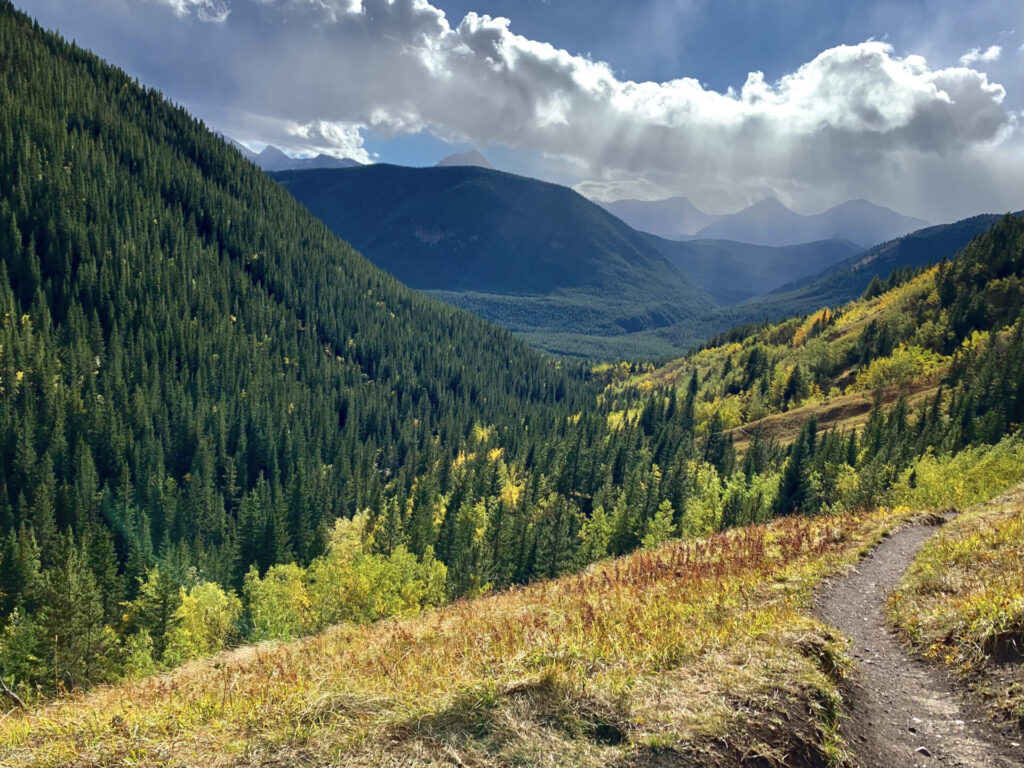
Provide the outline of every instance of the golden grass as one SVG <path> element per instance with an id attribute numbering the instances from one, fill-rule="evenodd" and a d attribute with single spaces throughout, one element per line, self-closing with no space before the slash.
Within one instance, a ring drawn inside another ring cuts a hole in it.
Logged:
<path id="1" fill-rule="evenodd" d="M 627 760 L 672 760 L 689 765 L 731 764 L 743 753 L 799 766 L 802 754 L 839 761 L 843 758 L 834 733 L 839 701 L 835 686 L 843 668 L 841 641 L 808 615 L 813 590 L 820 578 L 852 562 L 906 514 L 881 512 L 818 519 L 793 518 L 695 540 L 670 542 L 659 549 L 596 565 L 586 573 L 463 602 L 407 620 L 338 627 L 299 642 L 247 647 L 186 666 L 168 674 L 58 701 L 29 712 L 10 712 L 0 720 L 0 766 L 92 766 L 495 765 L 603 766 Z"/>
<path id="2" fill-rule="evenodd" d="M 986 695 L 997 713 L 1024 728 L 1024 487 L 966 511 L 927 542 L 913 564 L 900 590 L 889 600 L 889 616 L 903 634 L 925 657 L 950 666 L 970 677 L 979 691 Z"/>

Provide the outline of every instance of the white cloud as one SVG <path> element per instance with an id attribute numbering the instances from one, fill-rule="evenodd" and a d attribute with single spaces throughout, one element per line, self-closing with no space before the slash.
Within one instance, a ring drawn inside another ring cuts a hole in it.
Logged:
<path id="1" fill-rule="evenodd" d="M 327 151 L 367 160 L 363 136 L 386 137 L 426 130 L 447 141 L 512 147 L 560 159 L 561 178 L 603 195 L 628 189 L 686 195 L 709 207 L 732 205 L 772 192 L 796 204 L 863 196 L 935 219 L 984 208 L 1024 206 L 1024 188 L 1008 174 L 992 177 L 991 167 L 1017 167 L 1022 151 L 1019 115 L 1004 106 L 1005 89 L 968 65 L 935 69 L 921 56 L 899 54 L 889 43 L 873 41 L 830 48 L 774 82 L 754 71 L 739 88 L 716 91 L 687 76 L 661 83 L 621 80 L 609 65 L 513 33 L 510 20 L 471 13 L 455 23 L 427 0 L 131 0 L 169 5 L 179 17 L 203 13 L 224 23 L 197 25 L 156 23 L 139 13 L 134 35 L 145 42 L 136 52 L 180 89 L 168 92 L 229 135 L 303 152 Z M 1001 48 L 975 51 L 979 61 L 993 61 Z"/>
<path id="2" fill-rule="evenodd" d="M 992 45 L 983 51 L 978 46 L 959 57 L 959 62 L 964 66 L 969 66 L 978 62 L 991 63 L 999 60 L 1002 52 L 1002 47 L 999 45 Z"/>
<path id="3" fill-rule="evenodd" d="M 231 12 L 228 0 L 150 0 L 170 7 L 176 16 L 183 18 L 190 16 L 193 11 L 199 20 L 204 22 L 223 23 Z"/>
<path id="4" fill-rule="evenodd" d="M 373 161 L 364 146 L 361 130 L 364 126 L 319 120 L 302 125 L 293 123 L 286 127 L 286 132 L 294 139 L 288 142 L 289 146 L 300 145 L 303 152 L 324 153 L 353 159 L 365 164 Z"/>

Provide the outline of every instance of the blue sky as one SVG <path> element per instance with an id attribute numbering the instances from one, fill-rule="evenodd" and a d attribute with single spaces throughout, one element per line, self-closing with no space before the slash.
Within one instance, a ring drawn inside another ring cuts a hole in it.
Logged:
<path id="1" fill-rule="evenodd" d="M 978 212 L 1024 207 L 1024 53 L 1024 16 L 1008 13 L 1006 0 L 850 2 L 737 0 L 96 0 L 28 0 L 22 8 L 183 104 L 213 127 L 257 147 L 269 142 L 295 153 L 327 152 L 367 160 L 429 166 L 445 154 L 477 145 L 497 167 L 568 184 L 595 198 L 687 196 L 709 211 L 732 210 L 771 194 L 808 213 L 851 197 L 863 197 L 936 222 Z"/>
<path id="2" fill-rule="evenodd" d="M 900 0 L 841 2 L 834 0 L 721 0 L 705 2 L 670 0 L 516 0 L 440 0 L 437 4 L 453 19 L 472 11 L 510 17 L 517 33 L 610 62 L 617 72 L 632 80 L 665 80 L 685 75 L 695 76 L 717 90 L 741 86 L 750 71 L 762 70 L 768 79 L 775 80 L 826 49 L 842 43 L 858 43 L 872 38 L 891 41 L 900 51 L 924 54 L 933 64 L 954 65 L 965 51 L 1003 41 L 1005 47 L 1024 42 L 1024 12 L 1009 13 L 1009 3 Z M 1013 57 L 1006 57 L 998 70 L 1012 74 Z M 1016 82 L 1018 102 L 1022 83 Z"/>

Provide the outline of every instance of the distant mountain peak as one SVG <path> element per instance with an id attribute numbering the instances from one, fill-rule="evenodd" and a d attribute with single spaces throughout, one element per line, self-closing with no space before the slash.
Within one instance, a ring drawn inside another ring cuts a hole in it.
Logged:
<path id="1" fill-rule="evenodd" d="M 681 196 L 657 200 L 621 199 L 598 204 L 633 227 L 641 231 L 673 240 L 686 239 L 702 228 L 717 220 L 718 216 L 707 213 L 696 206 L 687 198 Z"/>
<path id="2" fill-rule="evenodd" d="M 749 211 L 768 212 L 783 211 L 787 213 L 793 213 L 793 211 L 786 206 L 775 196 L 769 196 L 756 203 L 749 206 L 745 210 Z"/>
<path id="3" fill-rule="evenodd" d="M 357 161 L 347 157 L 341 158 L 323 153 L 318 154 L 314 157 L 292 157 L 278 147 L 268 144 L 260 153 L 255 153 L 236 140 L 227 137 L 229 141 L 241 151 L 245 157 L 249 159 L 264 171 L 301 170 L 327 168 L 347 168 L 362 165 Z"/>
<path id="4" fill-rule="evenodd" d="M 901 214 L 863 199 L 849 200 L 818 214 L 806 215 L 794 212 L 774 197 L 768 197 L 730 216 L 722 217 L 697 233 L 697 238 L 726 239 L 762 245 L 781 246 L 828 239 L 846 239 L 866 248 L 927 226 L 928 222 Z"/>
<path id="5" fill-rule="evenodd" d="M 491 169 L 495 168 L 491 164 L 481 152 L 475 148 L 468 151 L 447 156 L 436 163 L 437 167 L 462 166 L 470 166 Z"/>

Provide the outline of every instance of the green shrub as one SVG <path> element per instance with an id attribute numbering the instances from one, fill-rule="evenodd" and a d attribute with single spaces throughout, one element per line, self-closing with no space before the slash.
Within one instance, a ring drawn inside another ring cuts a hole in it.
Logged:
<path id="1" fill-rule="evenodd" d="M 1024 441 L 1019 434 L 1004 439 L 995 446 L 979 446 L 968 448 L 953 456 L 936 456 L 929 454 L 923 456 L 901 474 L 891 493 L 892 503 L 917 508 L 965 507 L 991 499 L 1011 485 L 1024 479 Z"/>

